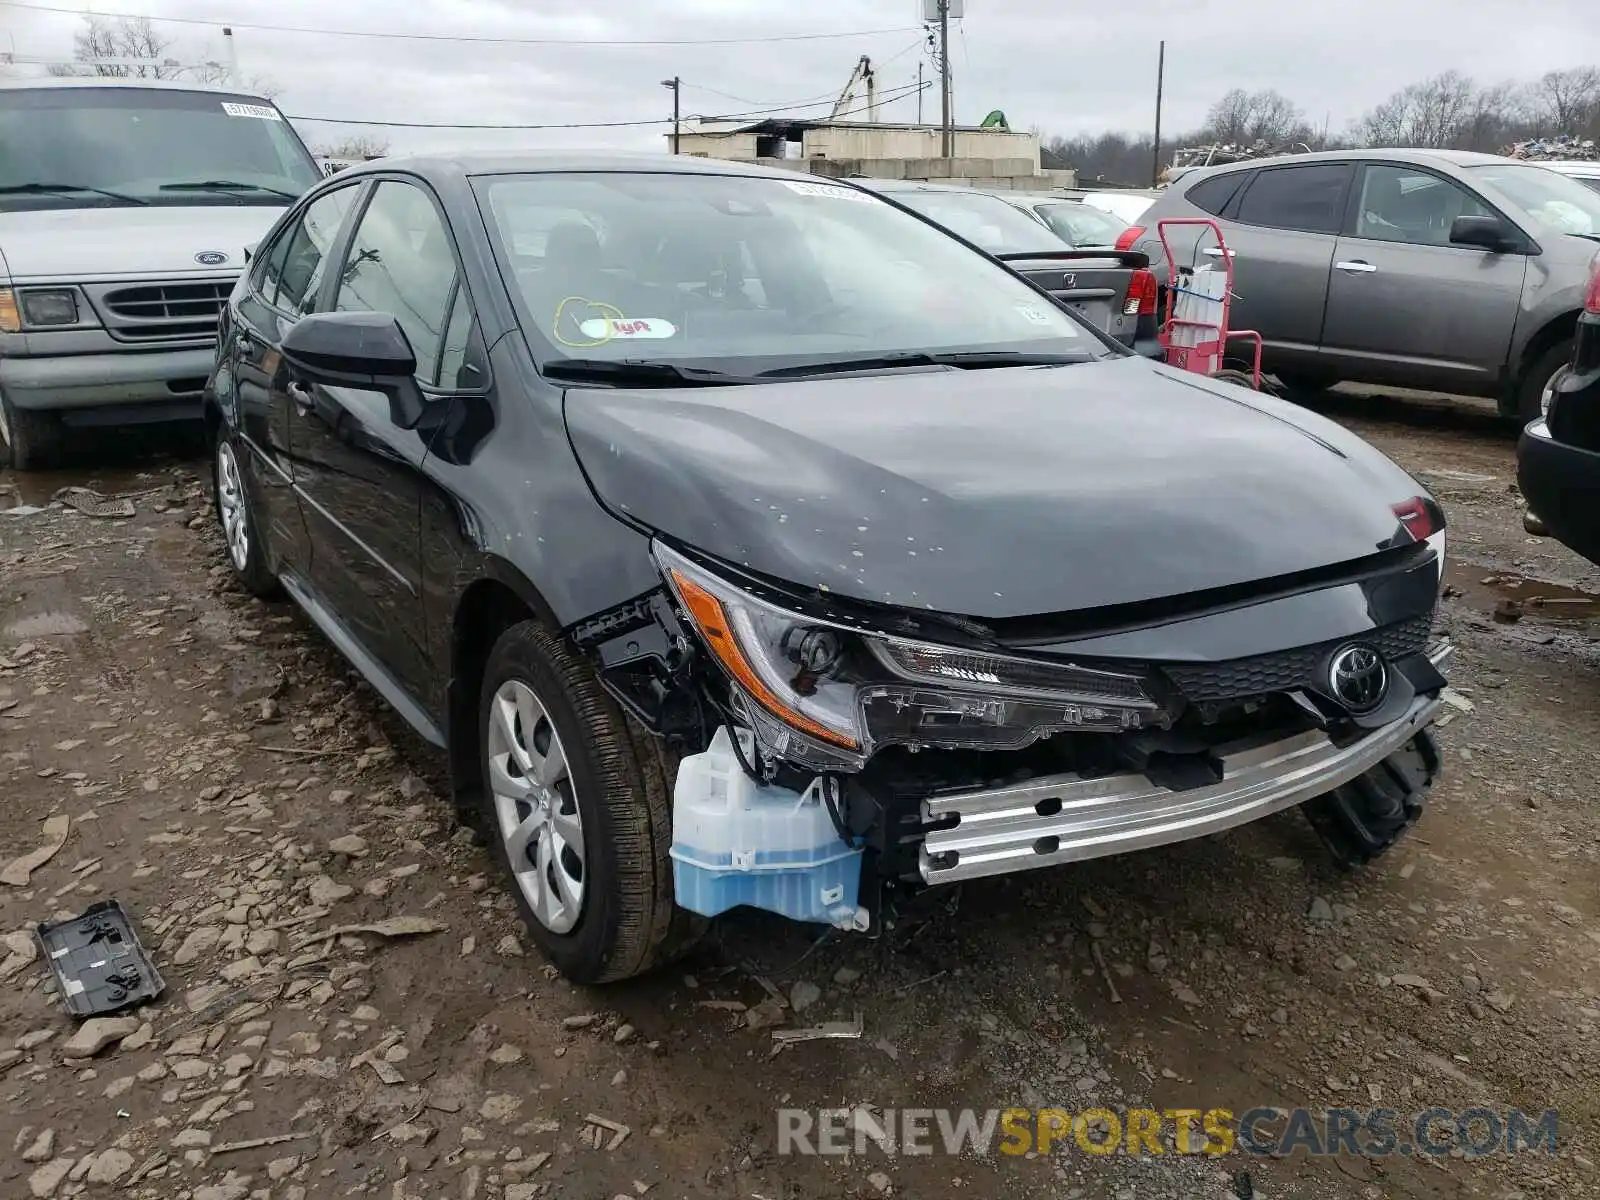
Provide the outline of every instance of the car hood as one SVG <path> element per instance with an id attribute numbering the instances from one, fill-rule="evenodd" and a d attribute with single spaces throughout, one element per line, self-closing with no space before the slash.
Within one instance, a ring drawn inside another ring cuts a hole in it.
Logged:
<path id="1" fill-rule="evenodd" d="M 0 213 L 0 248 L 13 281 L 39 282 L 112 279 L 120 277 L 158 274 L 166 277 L 242 270 L 245 248 L 261 239 L 286 206 L 253 204 L 245 205 L 170 206 L 54 209 Z M 197 263 L 196 254 L 219 251 L 227 256 L 225 263 Z"/>
<path id="2" fill-rule="evenodd" d="M 1424 490 L 1379 452 L 1330 422 L 1273 399 L 1132 357 L 1067 367 L 914 372 L 691 390 L 568 389 L 564 408 L 572 444 L 600 500 L 620 516 L 714 557 L 792 584 L 873 602 L 989 619 L 1103 608 L 1235 585 L 1371 557 L 1400 527 L 1391 506 Z"/>

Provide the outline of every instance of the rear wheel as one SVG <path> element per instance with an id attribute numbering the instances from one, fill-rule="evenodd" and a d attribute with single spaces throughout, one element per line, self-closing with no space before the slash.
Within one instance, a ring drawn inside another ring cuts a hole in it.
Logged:
<path id="1" fill-rule="evenodd" d="M 1384 855 L 1421 816 L 1427 793 L 1438 774 L 1441 761 L 1436 737 L 1431 729 L 1423 729 L 1401 748 L 1369 771 L 1332 792 L 1306 803 L 1302 810 L 1336 862 L 1347 870 L 1363 866 Z"/>
<path id="2" fill-rule="evenodd" d="M 1517 395 L 1517 418 L 1524 423 L 1542 416 L 1549 395 L 1570 366 L 1575 340 L 1569 336 L 1549 348 L 1535 360 L 1520 384 Z"/>
<path id="3" fill-rule="evenodd" d="M 624 979 L 661 966 L 691 947 L 706 923 L 676 906 L 669 856 L 671 789 L 676 764 L 661 743 L 628 719 L 603 690 L 590 667 L 536 621 L 524 621 L 503 633 L 491 652 L 480 691 L 479 736 L 485 823 L 531 938 L 558 969 L 575 983 L 592 984 Z"/>
<path id="4" fill-rule="evenodd" d="M 17 408 L 0 391 L 0 464 L 21 471 L 45 469 L 59 460 L 62 436 L 60 419 L 53 413 Z"/>

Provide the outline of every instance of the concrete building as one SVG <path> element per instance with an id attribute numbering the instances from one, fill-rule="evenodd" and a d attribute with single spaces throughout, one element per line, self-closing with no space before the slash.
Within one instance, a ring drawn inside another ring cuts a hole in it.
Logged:
<path id="1" fill-rule="evenodd" d="M 752 122 L 703 120 L 684 123 L 679 134 L 680 153 L 787 168 L 832 177 L 863 175 L 874 178 L 950 181 L 987 189 L 1042 191 L 1077 185 L 1074 171 L 1041 171 L 1038 134 L 991 128 L 956 127 L 953 159 L 940 158 L 941 130 L 937 125 L 894 124 L 777 118 Z"/>

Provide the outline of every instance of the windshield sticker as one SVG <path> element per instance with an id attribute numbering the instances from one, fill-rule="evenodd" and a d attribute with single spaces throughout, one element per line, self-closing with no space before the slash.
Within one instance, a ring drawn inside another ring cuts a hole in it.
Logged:
<path id="1" fill-rule="evenodd" d="M 867 203 L 873 202 L 873 197 L 866 193 L 848 187 L 800 181 L 784 181 L 784 185 L 793 191 L 803 195 Z"/>
<path id="2" fill-rule="evenodd" d="M 276 109 L 270 106 L 246 104 L 231 102 L 222 102 L 222 108 L 229 116 L 264 119 L 275 121 L 281 121 L 282 117 Z"/>
<path id="3" fill-rule="evenodd" d="M 1028 320 L 1039 325 L 1050 325 L 1051 321 L 1049 314 L 1035 306 L 1027 305 L 1015 305 L 1015 311 Z"/>
<path id="4" fill-rule="evenodd" d="M 578 328 L 586 338 L 610 340 L 618 338 L 629 339 L 664 339 L 674 337 L 678 331 L 672 323 L 663 319 L 649 318 L 594 318 L 582 322 Z"/>

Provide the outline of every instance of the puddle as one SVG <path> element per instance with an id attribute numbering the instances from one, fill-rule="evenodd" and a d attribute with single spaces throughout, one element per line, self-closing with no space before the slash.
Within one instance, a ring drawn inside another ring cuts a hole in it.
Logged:
<path id="1" fill-rule="evenodd" d="M 17 620 L 6 627 L 7 636 L 16 640 L 24 640 L 37 637 L 80 635 L 88 630 L 88 625 L 75 616 L 64 612 L 45 612 Z"/>
<path id="2" fill-rule="evenodd" d="M 1459 565 L 1447 570 L 1447 582 L 1461 593 L 1461 600 L 1504 624 L 1528 623 L 1580 628 L 1600 617 L 1600 595 L 1510 573 L 1493 573 L 1481 567 Z"/>

